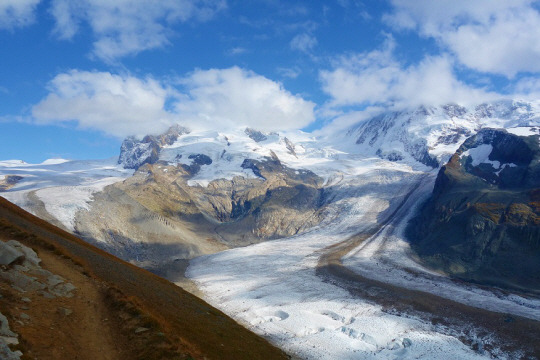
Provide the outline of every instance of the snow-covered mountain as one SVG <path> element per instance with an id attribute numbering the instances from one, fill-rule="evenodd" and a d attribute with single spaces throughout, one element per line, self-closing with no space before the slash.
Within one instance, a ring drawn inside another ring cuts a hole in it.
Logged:
<path id="1" fill-rule="evenodd" d="M 245 159 L 271 158 L 273 152 L 286 166 L 311 170 L 324 177 L 344 166 L 334 161 L 359 157 L 374 157 L 396 162 L 403 162 L 415 167 L 424 166 L 435 168 L 445 163 L 465 139 L 484 128 L 540 127 L 540 102 L 511 101 L 507 100 L 468 107 L 452 104 L 428 107 L 422 106 L 408 110 L 384 112 L 351 126 L 348 130 L 338 133 L 324 134 L 317 137 L 300 131 L 284 133 L 264 133 L 254 129 L 240 127 L 223 131 L 216 130 L 193 133 L 179 126 L 174 127 L 164 134 L 157 136 L 148 136 L 141 140 L 127 138 L 122 145 L 119 161 L 125 168 L 137 168 L 146 163 L 165 162 L 169 164 L 182 164 L 189 166 L 202 159 L 197 155 L 204 155 L 208 157 L 193 177 L 191 184 L 207 185 L 211 180 L 221 178 L 230 179 L 235 176 L 254 176 L 241 167 Z"/>
<path id="2" fill-rule="evenodd" d="M 324 191 L 343 176 L 362 173 L 365 169 L 365 160 L 360 167 L 360 159 L 370 159 L 372 166 L 404 166 L 416 171 L 428 171 L 445 163 L 466 138 L 485 128 L 505 128 L 510 131 L 536 133 L 540 128 L 540 102 L 504 101 L 468 107 L 451 104 L 434 107 L 423 106 L 408 110 L 383 112 L 337 133 L 320 132 L 319 136 L 299 131 L 264 133 L 255 129 L 241 127 L 221 131 L 215 130 L 193 132 L 177 124 L 163 134 L 146 136 L 142 139 L 128 137 L 122 144 L 117 165 L 114 160 L 100 161 L 82 161 L 51 160 L 38 165 L 32 165 L 19 161 L 0 161 L 0 188 L 7 198 L 62 225 L 72 231 L 76 230 L 76 214 L 80 209 L 88 209 L 94 193 L 99 192 L 107 185 L 130 177 L 135 169 L 139 169 L 137 177 L 148 178 L 148 173 L 167 173 L 170 180 L 181 178 L 186 182 L 182 190 L 194 197 L 194 202 L 203 214 L 218 221 L 240 219 L 247 210 L 238 206 L 252 200 L 254 192 L 248 196 L 248 192 L 262 182 L 270 183 L 263 173 L 276 179 L 272 187 L 280 186 L 277 179 L 288 179 L 292 183 L 307 181 L 320 192 L 315 203 L 320 207 L 325 205 Z M 231 188 L 230 201 L 216 205 L 210 192 L 224 187 Z M 234 179 L 244 179 L 243 190 L 232 184 Z M 255 232 L 269 234 L 273 232 L 254 230 Z M 294 228 L 305 228 L 299 225 Z"/>
<path id="3" fill-rule="evenodd" d="M 385 112 L 352 127 L 347 134 L 355 138 L 355 142 L 359 147 L 355 150 L 364 155 L 375 155 L 394 161 L 409 161 L 414 160 L 431 167 L 437 167 L 445 163 L 465 139 L 473 135 L 483 128 L 508 128 L 540 126 L 540 102 L 508 101 L 501 101 L 469 107 L 465 107 L 455 104 L 448 104 L 436 107 L 427 107 L 423 106 L 407 111 Z"/>
<path id="4" fill-rule="evenodd" d="M 350 262 L 367 276 L 395 273 L 386 269 L 405 269 L 399 274 L 430 274 L 429 282 L 411 280 L 419 291 L 433 292 L 443 281 L 411 260 L 409 247 L 400 233 L 410 214 L 431 193 L 438 168 L 447 162 L 465 140 L 485 128 L 504 128 L 511 133 L 527 135 L 540 133 L 540 102 L 500 101 L 468 107 L 452 104 L 384 112 L 337 132 L 322 129 L 317 136 L 300 131 L 266 132 L 241 126 L 235 129 L 192 131 L 178 124 L 163 134 L 148 135 L 142 139 L 130 137 L 123 142 L 119 157 L 103 162 L 49 162 L 31 165 L 15 161 L 0 162 L 0 190 L 6 198 L 123 258 L 181 283 L 189 259 L 198 258 L 191 274 L 209 296 L 217 295 L 222 308 L 290 350 L 305 357 L 349 358 L 348 347 L 370 359 L 385 353 L 386 358 L 444 357 L 447 352 L 458 349 L 463 358 L 484 358 L 457 340 L 458 334 L 421 321 L 405 321 L 398 316 L 371 316 L 379 310 L 371 309 L 366 314 L 356 298 L 353 305 L 348 296 L 314 275 L 318 259 L 333 246 L 339 246 L 362 231 L 369 232 L 388 223 L 366 247 L 353 249 Z M 520 316 L 530 310 L 535 319 L 540 308 L 534 301 L 519 303 L 521 298 L 504 299 L 490 305 L 490 310 L 503 308 Z M 491 295 L 466 288 L 465 306 L 484 306 Z M 321 353 L 311 349 L 320 342 L 340 345 Z M 274 293 L 290 294 L 287 311 L 280 310 L 285 301 Z M 305 305 L 306 291 L 312 299 L 321 299 L 315 304 Z M 254 269 L 254 277 L 245 279 L 245 268 Z M 483 163 L 488 161 L 475 152 L 473 158 Z M 398 226 L 390 222 L 396 214 L 400 216 Z M 444 294 L 460 293 L 449 287 Z M 226 287 L 224 279 L 214 274 L 227 274 Z M 218 252 L 217 257 L 203 257 Z M 322 315 L 326 322 L 319 326 Z M 260 246 L 246 246 L 261 242 Z M 304 326 L 307 318 L 310 328 Z"/>

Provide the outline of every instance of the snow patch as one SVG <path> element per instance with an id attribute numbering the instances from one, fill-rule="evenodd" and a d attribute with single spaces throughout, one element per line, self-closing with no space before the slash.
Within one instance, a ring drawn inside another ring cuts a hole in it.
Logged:
<path id="1" fill-rule="evenodd" d="M 483 144 L 473 148 L 469 149 L 462 153 L 461 157 L 470 156 L 472 160 L 472 166 L 477 166 L 483 163 L 491 164 L 495 170 L 500 168 L 500 161 L 494 161 L 488 159 L 494 147 L 490 144 Z"/>
<path id="2" fill-rule="evenodd" d="M 513 128 L 508 128 L 506 129 L 509 133 L 520 136 L 527 136 L 536 135 L 540 134 L 540 128 L 536 127 L 517 127 Z"/>

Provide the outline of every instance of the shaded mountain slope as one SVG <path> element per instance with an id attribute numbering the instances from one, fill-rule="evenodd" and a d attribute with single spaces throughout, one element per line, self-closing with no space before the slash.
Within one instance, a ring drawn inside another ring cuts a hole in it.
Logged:
<path id="1" fill-rule="evenodd" d="M 460 278 L 477 282 L 540 293 L 540 275 L 539 271 L 540 257 L 540 148 L 538 135 L 518 136 L 502 130 L 484 129 L 464 142 L 446 166 L 442 167 L 438 175 L 432 196 L 408 228 L 408 236 L 415 250 L 428 265 Z"/>
<path id="2" fill-rule="evenodd" d="M 322 179 L 311 172 L 303 170 L 297 171 L 284 166 L 277 158 L 260 160 L 245 160 L 244 165 L 259 174 L 259 178 L 248 179 L 238 176 L 230 180 L 224 179 L 213 180 L 207 187 L 187 185 L 191 175 L 182 165 L 146 164 L 140 167 L 130 179 L 106 187 L 102 192 L 95 194 L 88 210 L 78 212 L 75 227 L 80 237 L 126 260 L 133 261 L 141 266 L 166 271 L 176 263 L 204 254 L 214 253 L 232 247 L 243 246 L 269 239 L 295 235 L 319 223 L 320 219 L 319 210 L 322 205 L 321 193 Z"/>
<path id="3" fill-rule="evenodd" d="M 116 352 L 100 358 L 143 359 L 185 359 L 194 358 L 223 359 L 273 359 L 288 358 L 284 353 L 244 328 L 216 309 L 171 283 L 146 271 L 125 262 L 28 213 L 0 197 L 0 236 L 2 240 L 15 239 L 35 250 L 42 260 L 44 268 L 59 274 L 75 286 L 74 297 L 63 300 L 64 306 L 73 310 L 72 314 L 60 314 L 70 319 L 48 317 L 52 310 L 44 311 L 41 320 L 34 311 L 34 324 L 18 323 L 18 313 L 22 306 L 19 299 L 21 295 L 12 291 L 0 299 L 0 310 L 7 315 L 13 331 L 20 334 L 18 348 L 25 353 L 42 358 L 68 358 L 89 359 L 94 358 L 90 348 L 111 349 L 111 344 L 103 344 L 104 339 L 112 340 L 112 345 Z M 32 296 L 29 308 L 45 309 L 48 301 L 55 301 L 42 296 Z M 98 318 L 102 325 L 98 327 L 87 320 Z M 49 321 L 53 329 L 44 328 L 40 321 Z M 70 333 L 70 326 L 84 331 Z M 77 346 L 79 350 L 76 357 L 71 356 Z M 80 302 L 82 295 L 89 295 L 87 300 Z M 48 345 L 43 343 L 46 337 L 50 337 Z M 93 344 L 84 339 L 96 339 Z M 61 305 L 53 303 L 53 309 Z M 80 323 L 73 323 L 74 319 L 79 319 Z M 60 334 L 65 334 L 64 338 L 57 338 Z M 62 331 L 54 331 L 55 326 Z"/>

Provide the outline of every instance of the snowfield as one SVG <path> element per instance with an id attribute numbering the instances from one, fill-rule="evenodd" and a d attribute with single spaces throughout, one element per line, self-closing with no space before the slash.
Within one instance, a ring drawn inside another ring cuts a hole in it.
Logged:
<path id="1" fill-rule="evenodd" d="M 17 175 L 23 177 L 14 187 L 7 192 L 3 192 L 1 196 L 31 212 L 35 212 L 35 204 L 32 204 L 37 200 L 43 202 L 46 211 L 55 218 L 69 231 L 74 231 L 74 220 L 76 212 L 83 209 L 87 209 L 94 193 L 100 191 L 106 186 L 125 179 L 133 174 L 133 170 L 126 170 L 117 164 L 117 157 L 105 160 L 77 161 L 70 161 L 62 159 L 49 159 L 40 164 L 29 164 L 19 160 L 0 161 L 0 176 L 11 175 Z"/>
<path id="2" fill-rule="evenodd" d="M 345 174 L 343 178 L 332 186 L 332 202 L 328 207 L 327 222 L 303 235 L 272 241 L 198 258 L 192 261 L 187 273 L 201 288 L 207 301 L 235 318 L 295 356 L 312 359 L 447 359 L 450 352 L 454 358 L 465 359 L 491 358 L 488 354 L 474 352 L 455 337 L 448 335 L 445 329 L 415 318 L 384 312 L 380 306 L 354 297 L 342 288 L 324 281 L 316 275 L 316 269 L 321 252 L 330 245 L 335 244 L 361 231 L 370 229 L 396 208 L 405 195 L 423 178 L 422 174 L 406 168 L 397 169 L 389 167 L 373 168 L 373 163 L 367 160 L 354 175 Z"/>
<path id="3" fill-rule="evenodd" d="M 215 130 L 181 135 L 176 142 L 161 149 L 158 159 L 172 165 L 193 165 L 197 155 L 205 155 L 206 164 L 187 182 L 191 186 L 207 186 L 214 179 L 231 179 L 235 176 L 256 177 L 252 170 L 240 167 L 245 159 L 260 160 L 277 157 L 282 164 L 298 171 L 310 169 L 324 180 L 324 204 L 321 224 L 303 234 L 200 257 L 191 261 L 186 275 L 196 282 L 207 301 L 294 356 L 305 359 L 445 359 L 462 359 L 519 358 L 514 354 L 504 354 L 496 349 L 489 353 L 480 346 L 474 351 L 469 344 L 489 343 L 489 338 L 474 339 L 474 333 L 457 330 L 404 312 L 392 311 L 346 290 L 346 280 L 330 279 L 320 275 L 321 258 L 330 252 L 330 246 L 340 244 L 359 234 L 369 234 L 364 241 L 342 258 L 342 265 L 367 279 L 436 295 L 472 307 L 521 316 L 540 321 L 540 300 L 515 295 L 456 282 L 422 267 L 413 260 L 403 232 L 408 220 L 432 191 L 438 165 L 448 160 L 465 139 L 483 127 L 502 127 L 513 133 L 524 135 L 538 134 L 540 130 L 540 102 L 532 103 L 504 101 L 468 109 L 455 105 L 385 113 L 334 134 L 323 134 L 317 137 L 298 131 L 250 136 L 244 127 L 223 132 Z M 131 176 L 134 170 L 125 170 L 115 158 L 103 161 L 79 161 L 51 160 L 35 165 L 18 160 L 0 161 L 0 181 L 4 181 L 6 175 L 16 175 L 23 178 L 2 196 L 39 216 L 48 216 L 72 232 L 76 213 L 91 206 L 93 195 L 108 185 Z M 474 164 L 488 163 L 497 169 L 515 165 L 490 161 L 491 145 L 481 145 L 468 151 Z"/>

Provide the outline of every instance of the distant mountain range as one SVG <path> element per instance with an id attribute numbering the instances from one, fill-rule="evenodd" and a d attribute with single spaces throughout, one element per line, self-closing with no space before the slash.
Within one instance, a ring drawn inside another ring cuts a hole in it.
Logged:
<path id="1" fill-rule="evenodd" d="M 492 194 L 494 187 L 525 195 L 486 203 L 484 210 L 478 210 L 483 200 L 465 201 L 465 205 L 452 200 L 450 205 L 441 203 L 449 185 L 443 182 L 444 175 L 439 175 L 431 205 L 437 207 L 437 214 L 460 206 L 468 206 L 463 224 L 477 216 L 497 216 L 496 227 L 480 231 L 483 235 L 475 235 L 476 243 L 500 233 L 499 218 L 504 210 L 493 210 L 490 204 L 534 204 L 539 185 L 537 176 L 527 175 L 528 182 L 508 185 L 520 170 L 536 168 L 523 162 L 521 150 L 509 151 L 500 160 L 490 153 L 485 157 L 482 151 L 495 144 L 470 145 L 494 132 L 490 128 L 506 128 L 505 138 L 523 139 L 513 134 L 530 135 L 524 143 L 534 143 L 540 131 L 540 103 L 507 100 L 468 107 L 451 104 L 435 107 L 423 106 L 408 110 L 383 112 L 344 131 L 317 136 L 302 132 L 268 133 L 245 127 L 223 131 L 192 131 L 178 124 L 161 135 L 149 135 L 140 140 L 129 136 L 122 144 L 118 161 L 45 163 L 41 165 L 22 164 L 18 162 L 0 162 L 1 186 L 7 198 L 50 221 L 123 258 L 164 273 L 196 256 L 263 241 L 302 233 L 319 224 L 329 215 L 324 211 L 333 200 L 330 190 L 342 175 L 355 173 L 358 159 L 370 159 L 373 163 L 403 166 L 422 172 L 436 171 L 442 165 L 441 174 L 449 174 L 452 168 L 454 177 L 470 179 L 460 185 L 480 194 L 484 185 Z M 455 257 L 464 255 L 449 240 L 426 235 L 430 227 L 438 227 L 437 221 L 428 218 L 429 210 L 423 209 L 423 224 L 410 233 L 420 237 L 413 242 L 419 254 L 430 257 L 427 263 L 455 275 L 474 279 L 463 274 L 479 269 L 486 256 L 469 254 L 457 261 Z M 538 231 L 528 227 L 527 240 L 533 247 L 538 245 Z M 470 236 L 460 236 L 459 243 L 472 241 Z M 435 249 L 439 249 L 441 261 L 434 261 Z M 505 226 L 505 233 L 522 234 Z M 486 245 L 478 247 L 471 251 L 485 251 Z M 522 148 L 535 153 L 531 144 Z M 442 248 L 453 249 L 451 254 Z"/>

